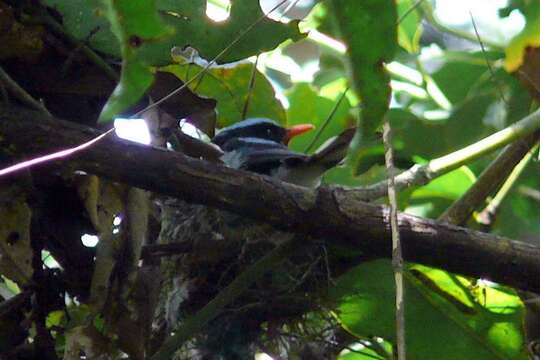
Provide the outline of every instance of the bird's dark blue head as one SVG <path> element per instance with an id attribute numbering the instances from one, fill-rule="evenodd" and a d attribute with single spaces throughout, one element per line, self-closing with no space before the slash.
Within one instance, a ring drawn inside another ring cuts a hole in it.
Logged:
<path id="1" fill-rule="evenodd" d="M 281 144 L 287 144 L 292 137 L 313 129 L 313 125 L 297 125 L 290 128 L 286 128 L 281 126 L 276 122 L 270 119 L 264 118 L 253 118 L 247 119 L 222 129 L 211 141 L 222 148 L 229 140 L 240 138 L 256 138 L 275 142 Z"/>

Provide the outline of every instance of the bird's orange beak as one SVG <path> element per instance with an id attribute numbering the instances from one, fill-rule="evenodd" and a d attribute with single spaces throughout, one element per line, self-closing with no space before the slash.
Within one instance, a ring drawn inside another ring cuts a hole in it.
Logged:
<path id="1" fill-rule="evenodd" d="M 286 135 L 284 140 L 284 144 L 288 144 L 290 140 L 294 137 L 302 134 L 315 128 L 315 126 L 311 124 L 298 124 L 286 129 Z"/>

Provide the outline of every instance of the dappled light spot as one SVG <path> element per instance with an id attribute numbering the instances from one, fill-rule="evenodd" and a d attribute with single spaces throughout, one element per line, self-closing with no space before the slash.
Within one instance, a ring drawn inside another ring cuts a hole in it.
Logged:
<path id="1" fill-rule="evenodd" d="M 132 119 L 118 118 L 114 120 L 114 125 L 116 129 L 116 135 L 121 138 L 145 144 L 150 144 L 150 134 L 147 125 L 143 119 Z"/>
<path id="2" fill-rule="evenodd" d="M 95 247 L 99 241 L 99 240 L 98 236 L 87 234 L 85 234 L 81 236 L 81 240 L 84 246 L 89 247 Z"/>
<path id="3" fill-rule="evenodd" d="M 208 0 L 206 7 L 206 13 L 207 17 L 214 21 L 219 22 L 225 21 L 229 18 L 230 14 L 230 7 L 231 5 L 230 0 Z"/>

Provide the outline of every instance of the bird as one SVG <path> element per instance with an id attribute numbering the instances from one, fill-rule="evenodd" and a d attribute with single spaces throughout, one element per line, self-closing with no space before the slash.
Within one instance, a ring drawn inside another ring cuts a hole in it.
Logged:
<path id="1" fill-rule="evenodd" d="M 278 230 L 263 222 L 258 222 L 230 212 L 201 205 L 191 204 L 179 199 L 170 198 L 163 201 L 161 208 L 162 224 L 158 242 L 162 244 L 179 243 L 187 244 L 193 250 L 162 261 L 162 271 L 165 275 L 162 287 L 164 303 L 159 308 L 155 324 L 165 334 L 170 332 L 184 320 L 187 314 L 192 314 L 211 299 L 244 268 L 258 259 L 274 246 L 290 239 L 292 234 Z M 232 168 L 254 172 L 300 186 L 315 187 L 319 185 L 325 172 L 340 163 L 346 155 L 349 143 L 354 135 L 354 129 L 348 129 L 322 146 L 312 154 L 299 153 L 287 148 L 291 139 L 314 129 L 312 124 L 303 124 L 286 127 L 271 119 L 265 118 L 250 118 L 221 129 L 210 141 L 220 149 L 220 161 Z M 291 289 L 290 279 L 304 279 L 305 272 L 310 272 L 314 278 L 327 276 L 326 269 L 311 266 L 321 257 L 319 246 L 313 246 L 303 250 L 294 260 L 282 264 L 271 282 L 254 286 L 249 296 L 240 298 L 233 306 L 240 308 L 246 304 L 246 311 L 226 313 L 211 323 L 207 328 L 191 345 L 193 349 L 190 356 L 195 359 L 239 359 L 254 358 L 254 345 L 263 332 L 261 325 L 270 320 L 272 312 L 261 311 L 276 293 L 286 293 Z M 259 304 L 252 309 L 249 304 Z M 286 313 L 280 311 L 282 317 Z"/>
<path id="2" fill-rule="evenodd" d="M 266 118 L 251 118 L 222 129 L 212 140 L 214 144 L 220 147 L 224 154 L 221 159 L 225 164 L 233 168 L 246 170 L 270 176 L 299 186 L 312 187 L 319 186 L 324 173 L 338 164 L 344 159 L 350 142 L 355 132 L 354 128 L 348 129 L 326 143 L 313 154 L 309 155 L 290 150 L 287 145 L 291 139 L 315 128 L 312 124 L 301 124 L 288 127 L 283 127 L 273 120 Z"/>

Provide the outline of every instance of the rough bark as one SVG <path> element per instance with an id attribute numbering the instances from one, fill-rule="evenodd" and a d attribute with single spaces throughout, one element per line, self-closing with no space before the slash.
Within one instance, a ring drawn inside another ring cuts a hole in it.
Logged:
<path id="1" fill-rule="evenodd" d="M 368 256 L 391 257 L 390 230 L 388 224 L 388 208 L 363 202 L 361 190 L 325 187 L 309 189 L 287 184 L 271 178 L 228 168 L 170 151 L 146 146 L 108 136 L 99 142 L 75 155 L 56 163 L 156 192 L 180 198 L 190 202 L 216 207 L 268 223 L 281 230 L 305 234 L 362 251 Z M 405 214 L 399 214 L 399 223 L 406 260 L 434 266 L 461 274 L 488 279 L 526 290 L 540 292 L 540 247 Z M 11 108 L 0 108 L 0 145 L 11 153 L 14 159 L 28 158 L 79 145 L 98 135 L 99 131 L 61 120 L 48 118 L 37 112 Z"/>

